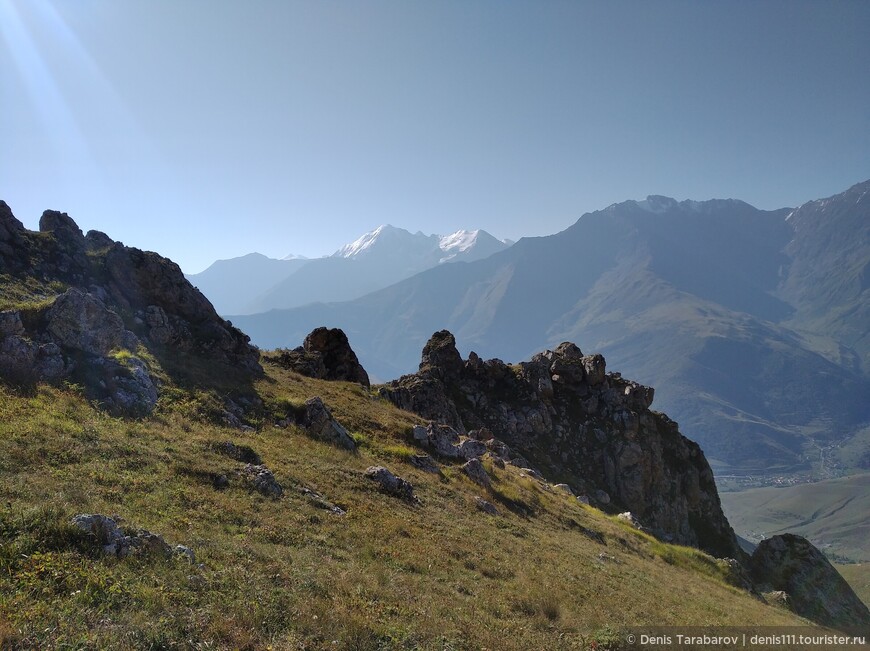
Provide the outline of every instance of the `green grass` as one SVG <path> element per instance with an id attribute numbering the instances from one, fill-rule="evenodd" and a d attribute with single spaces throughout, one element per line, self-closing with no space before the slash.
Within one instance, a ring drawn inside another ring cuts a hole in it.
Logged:
<path id="1" fill-rule="evenodd" d="M 634 625 L 789 625 L 803 622 L 789 613 L 773 609 L 723 582 L 716 561 L 699 552 L 658 542 L 518 472 L 489 466 L 494 481 L 490 491 L 473 484 L 456 465 L 446 465 L 444 478 L 417 470 L 409 462 L 408 430 L 418 419 L 353 384 L 313 380 L 273 367 L 253 388 L 266 405 L 253 432 L 217 426 L 210 417 L 211 403 L 223 394 L 167 386 L 153 417 L 137 420 L 116 419 L 94 409 L 73 390 L 42 386 L 25 397 L 0 386 L 0 648 L 401 649 L 582 649 Z M 178 559 L 130 558 L 121 561 L 100 556 L 67 522 L 76 513 L 118 514 L 125 526 L 145 528 L 194 549 L 199 567 Z M 356 454 L 310 439 L 298 427 L 274 427 L 283 410 L 317 394 L 362 445 Z M 211 444 L 227 440 L 254 448 L 285 488 L 284 498 L 274 500 L 248 490 L 235 476 L 243 464 L 218 453 Z M 412 482 L 421 503 L 409 504 L 378 492 L 362 472 L 378 463 Z M 348 512 L 344 517 L 324 511 L 300 492 L 301 487 L 312 488 Z M 475 495 L 497 504 L 500 516 L 485 515 L 474 506 Z M 224 490 L 213 489 L 214 474 L 226 474 L 232 483 Z"/>
<path id="2" fill-rule="evenodd" d="M 59 281 L 45 282 L 41 281 L 30 275 L 18 277 L 3 273 L 0 277 L 0 310 L 31 310 L 44 308 L 51 304 L 55 297 L 66 291 L 68 287 Z"/>

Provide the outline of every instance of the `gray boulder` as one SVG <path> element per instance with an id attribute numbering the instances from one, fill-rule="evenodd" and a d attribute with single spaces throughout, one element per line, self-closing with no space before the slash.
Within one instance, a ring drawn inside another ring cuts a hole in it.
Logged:
<path id="1" fill-rule="evenodd" d="M 395 475 L 383 466 L 373 466 L 366 469 L 365 476 L 369 479 L 376 482 L 382 492 L 398 497 L 407 501 L 416 501 L 413 492 L 413 485 L 409 482 Z"/>
<path id="2" fill-rule="evenodd" d="M 112 414 L 126 416 L 145 416 L 152 412 L 158 401 L 158 392 L 156 384 L 144 362 L 137 357 L 131 356 L 120 361 L 106 357 L 99 357 L 92 360 L 91 366 L 101 378 L 96 386 L 88 389 L 89 393 L 98 398 Z"/>
<path id="3" fill-rule="evenodd" d="M 252 489 L 256 490 L 267 497 L 279 498 L 283 495 L 284 489 L 276 479 L 274 475 L 266 466 L 262 465 L 247 464 L 240 473 L 243 480 L 250 485 Z"/>
<path id="4" fill-rule="evenodd" d="M 492 515 L 498 515 L 498 509 L 490 502 L 478 496 L 474 496 L 474 501 L 477 508 L 485 513 Z"/>
<path id="5" fill-rule="evenodd" d="M 470 439 L 466 439 L 459 445 L 459 456 L 467 460 L 482 457 L 487 451 L 487 447 L 485 443 L 481 441 Z"/>
<path id="6" fill-rule="evenodd" d="M 333 418 L 331 413 L 320 397 L 312 397 L 305 402 L 305 410 L 302 415 L 300 423 L 309 435 L 316 439 L 330 443 L 351 451 L 356 451 L 356 444 L 345 428 Z"/>
<path id="7" fill-rule="evenodd" d="M 474 458 L 465 463 L 462 468 L 465 473 L 471 480 L 480 485 L 488 488 L 491 482 L 489 476 L 483 466 L 482 462 L 478 458 Z"/>
<path id="8" fill-rule="evenodd" d="M 133 554 L 168 558 L 174 553 L 182 553 L 193 561 L 193 551 L 186 547 L 180 545 L 176 547 L 174 552 L 172 547 L 159 535 L 143 529 L 137 530 L 131 534 L 124 533 L 115 518 L 99 514 L 80 514 L 72 517 L 71 524 L 90 535 L 96 544 L 100 546 L 103 552 L 107 555 L 123 558 Z"/>
<path id="9" fill-rule="evenodd" d="M 442 474 L 439 466 L 431 456 L 424 454 L 419 454 L 411 457 L 410 460 L 411 465 L 425 472 L 441 475 Z"/>

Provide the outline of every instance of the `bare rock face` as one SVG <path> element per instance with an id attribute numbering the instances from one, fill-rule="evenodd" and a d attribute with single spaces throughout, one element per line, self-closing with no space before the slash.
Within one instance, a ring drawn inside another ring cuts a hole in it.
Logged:
<path id="1" fill-rule="evenodd" d="M 675 423 L 662 414 L 649 410 L 654 390 L 608 372 L 602 355 L 585 355 L 576 345 L 567 342 L 552 350 L 535 355 L 531 360 L 511 367 L 497 359 L 484 361 L 473 353 L 463 362 L 450 332 L 440 331 L 426 344 L 419 372 L 389 383 L 380 392 L 396 405 L 461 432 L 485 429 L 501 444 L 509 448 L 512 458 L 527 460 L 550 481 L 582 488 L 589 495 L 607 495 L 613 512 L 630 511 L 662 539 L 701 548 L 718 557 L 744 558 L 722 510 L 711 470 L 699 446 L 681 435 Z"/>
<path id="2" fill-rule="evenodd" d="M 127 247 L 94 230 L 85 235 L 66 213 L 45 210 L 40 220 L 40 234 L 25 229 L 4 203 L 0 201 L 0 271 L 23 283 L 41 285 L 30 309 L 0 313 L 0 377 L 20 386 L 69 378 L 85 387 L 87 396 L 118 415 L 146 415 L 155 407 L 160 388 L 148 365 L 136 355 L 143 344 L 155 358 L 176 358 L 179 352 L 227 366 L 227 370 L 251 378 L 261 374 L 258 349 L 250 345 L 248 337 L 219 317 L 205 297 L 189 284 L 176 264 L 158 255 Z"/>
<path id="3" fill-rule="evenodd" d="M 10 244 L 16 240 L 20 233 L 24 231 L 24 226 L 14 215 L 5 201 L 0 200 L 0 254 L 13 253 Z"/>
<path id="4" fill-rule="evenodd" d="M 147 312 L 153 321 L 148 326 L 148 335 L 154 330 L 154 343 L 164 343 L 180 349 L 221 361 L 229 365 L 245 369 L 255 374 L 262 373 L 257 349 L 251 346 L 249 338 L 217 315 L 212 305 L 184 276 L 177 264 L 157 254 L 123 246 L 115 243 L 105 255 L 105 269 L 108 276 L 107 288 L 112 299 L 121 306 L 140 312 L 139 320 L 144 322 Z M 159 308 L 157 325 L 153 324 L 155 308 Z"/>
<path id="5" fill-rule="evenodd" d="M 46 315 L 47 323 L 46 331 L 57 344 L 63 347 L 96 355 L 106 355 L 114 349 L 121 348 L 125 340 L 125 330 L 123 321 L 117 314 L 107 309 L 103 302 L 92 295 L 76 289 L 70 289 L 56 299 Z"/>
<path id="6" fill-rule="evenodd" d="M 304 340 L 303 348 L 308 354 L 318 353 L 322 356 L 325 372 L 325 379 L 357 382 L 366 387 L 370 387 L 370 381 L 367 373 L 359 362 L 358 358 L 352 349 L 344 332 L 339 328 L 329 329 L 322 326 L 312 331 Z"/>
<path id="7" fill-rule="evenodd" d="M 818 623 L 845 631 L 866 632 L 870 629 L 870 613 L 848 584 L 818 549 L 803 537 L 792 534 L 783 534 L 761 541 L 753 554 L 750 563 L 751 577 L 760 591 L 769 593 L 779 591 L 788 594 L 784 599 L 796 613 Z"/>
<path id="8" fill-rule="evenodd" d="M 320 379 L 356 382 L 366 387 L 370 387 L 370 381 L 367 373 L 360 363 L 345 334 L 341 329 L 330 329 L 320 326 L 307 335 L 302 346 L 291 350 L 283 350 L 276 356 L 267 360 L 306 376 Z"/>

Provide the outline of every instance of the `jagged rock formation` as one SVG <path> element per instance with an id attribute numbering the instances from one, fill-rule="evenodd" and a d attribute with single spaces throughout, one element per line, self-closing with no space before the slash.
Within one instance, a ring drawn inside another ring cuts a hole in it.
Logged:
<path id="1" fill-rule="evenodd" d="M 454 336 L 445 330 L 434 334 L 424 348 L 419 372 L 388 383 L 380 392 L 396 405 L 461 432 L 484 428 L 531 462 L 553 482 L 566 483 L 580 494 L 609 496 L 615 509 L 632 512 L 646 527 L 667 540 L 699 547 L 719 557 L 744 557 L 723 512 L 710 468 L 699 446 L 681 435 L 675 422 L 649 408 L 654 396 L 653 389 L 622 378 L 618 373 L 607 373 L 602 355 L 584 355 L 574 344 L 564 343 L 513 367 L 496 359 L 483 361 L 474 352 L 464 361 L 456 349 Z"/>
<path id="2" fill-rule="evenodd" d="M 368 375 L 352 349 L 344 332 L 339 328 L 330 329 L 320 326 L 307 335 L 302 346 L 291 350 L 283 350 L 276 356 L 267 358 L 267 360 L 306 376 L 321 379 L 346 381 L 359 383 L 366 387 L 371 386 Z"/>
<path id="3" fill-rule="evenodd" d="M 223 364 L 251 377 L 262 373 L 258 350 L 249 344 L 249 338 L 218 316 L 207 299 L 186 280 L 179 267 L 168 259 L 114 242 L 105 234 L 93 230 L 85 236 L 68 214 L 47 210 L 40 219 L 40 232 L 30 232 L 14 217 L 5 203 L 0 201 L 0 272 L 23 284 L 39 285 L 39 293 L 30 304 L 0 312 L 0 377 L 19 385 L 70 378 L 84 386 L 88 395 L 114 413 L 128 415 L 149 414 L 158 400 L 159 382 L 142 348 L 159 359 L 167 352 L 172 356 L 182 353 Z"/>
<path id="4" fill-rule="evenodd" d="M 761 592 L 785 592 L 779 599 L 797 613 L 816 622 L 842 630 L 866 633 L 870 628 L 870 612 L 842 577 L 819 550 L 803 537 L 792 534 L 783 534 L 761 541 L 752 556 L 750 564 L 751 576 Z"/>

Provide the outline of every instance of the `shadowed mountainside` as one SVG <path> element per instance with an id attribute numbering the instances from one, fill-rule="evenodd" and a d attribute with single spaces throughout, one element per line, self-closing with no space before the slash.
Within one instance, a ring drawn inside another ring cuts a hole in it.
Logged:
<path id="1" fill-rule="evenodd" d="M 548 237 L 523 239 L 509 249 L 477 262 L 433 269 L 357 300 L 233 318 L 263 347 L 290 346 L 321 324 L 346 329 L 370 374 L 383 380 L 412 370 L 418 352 L 431 332 L 446 328 L 482 356 L 516 361 L 561 341 L 577 341 L 583 349 L 604 353 L 612 364 L 639 381 L 659 387 L 658 404 L 703 446 L 714 468 L 723 471 L 811 472 L 819 469 L 818 449 L 845 442 L 870 419 L 870 385 L 862 362 L 867 300 L 863 280 L 870 249 L 866 234 L 870 204 L 869 181 L 842 194 L 795 210 L 760 211 L 738 200 L 676 201 L 663 197 L 624 202 L 584 216 L 564 232 Z M 858 467 L 864 451 L 857 450 L 854 458 L 824 472 Z M 818 314 L 839 314 L 840 329 L 830 328 Z M 850 262 L 841 269 L 833 262 L 843 253 Z"/>

